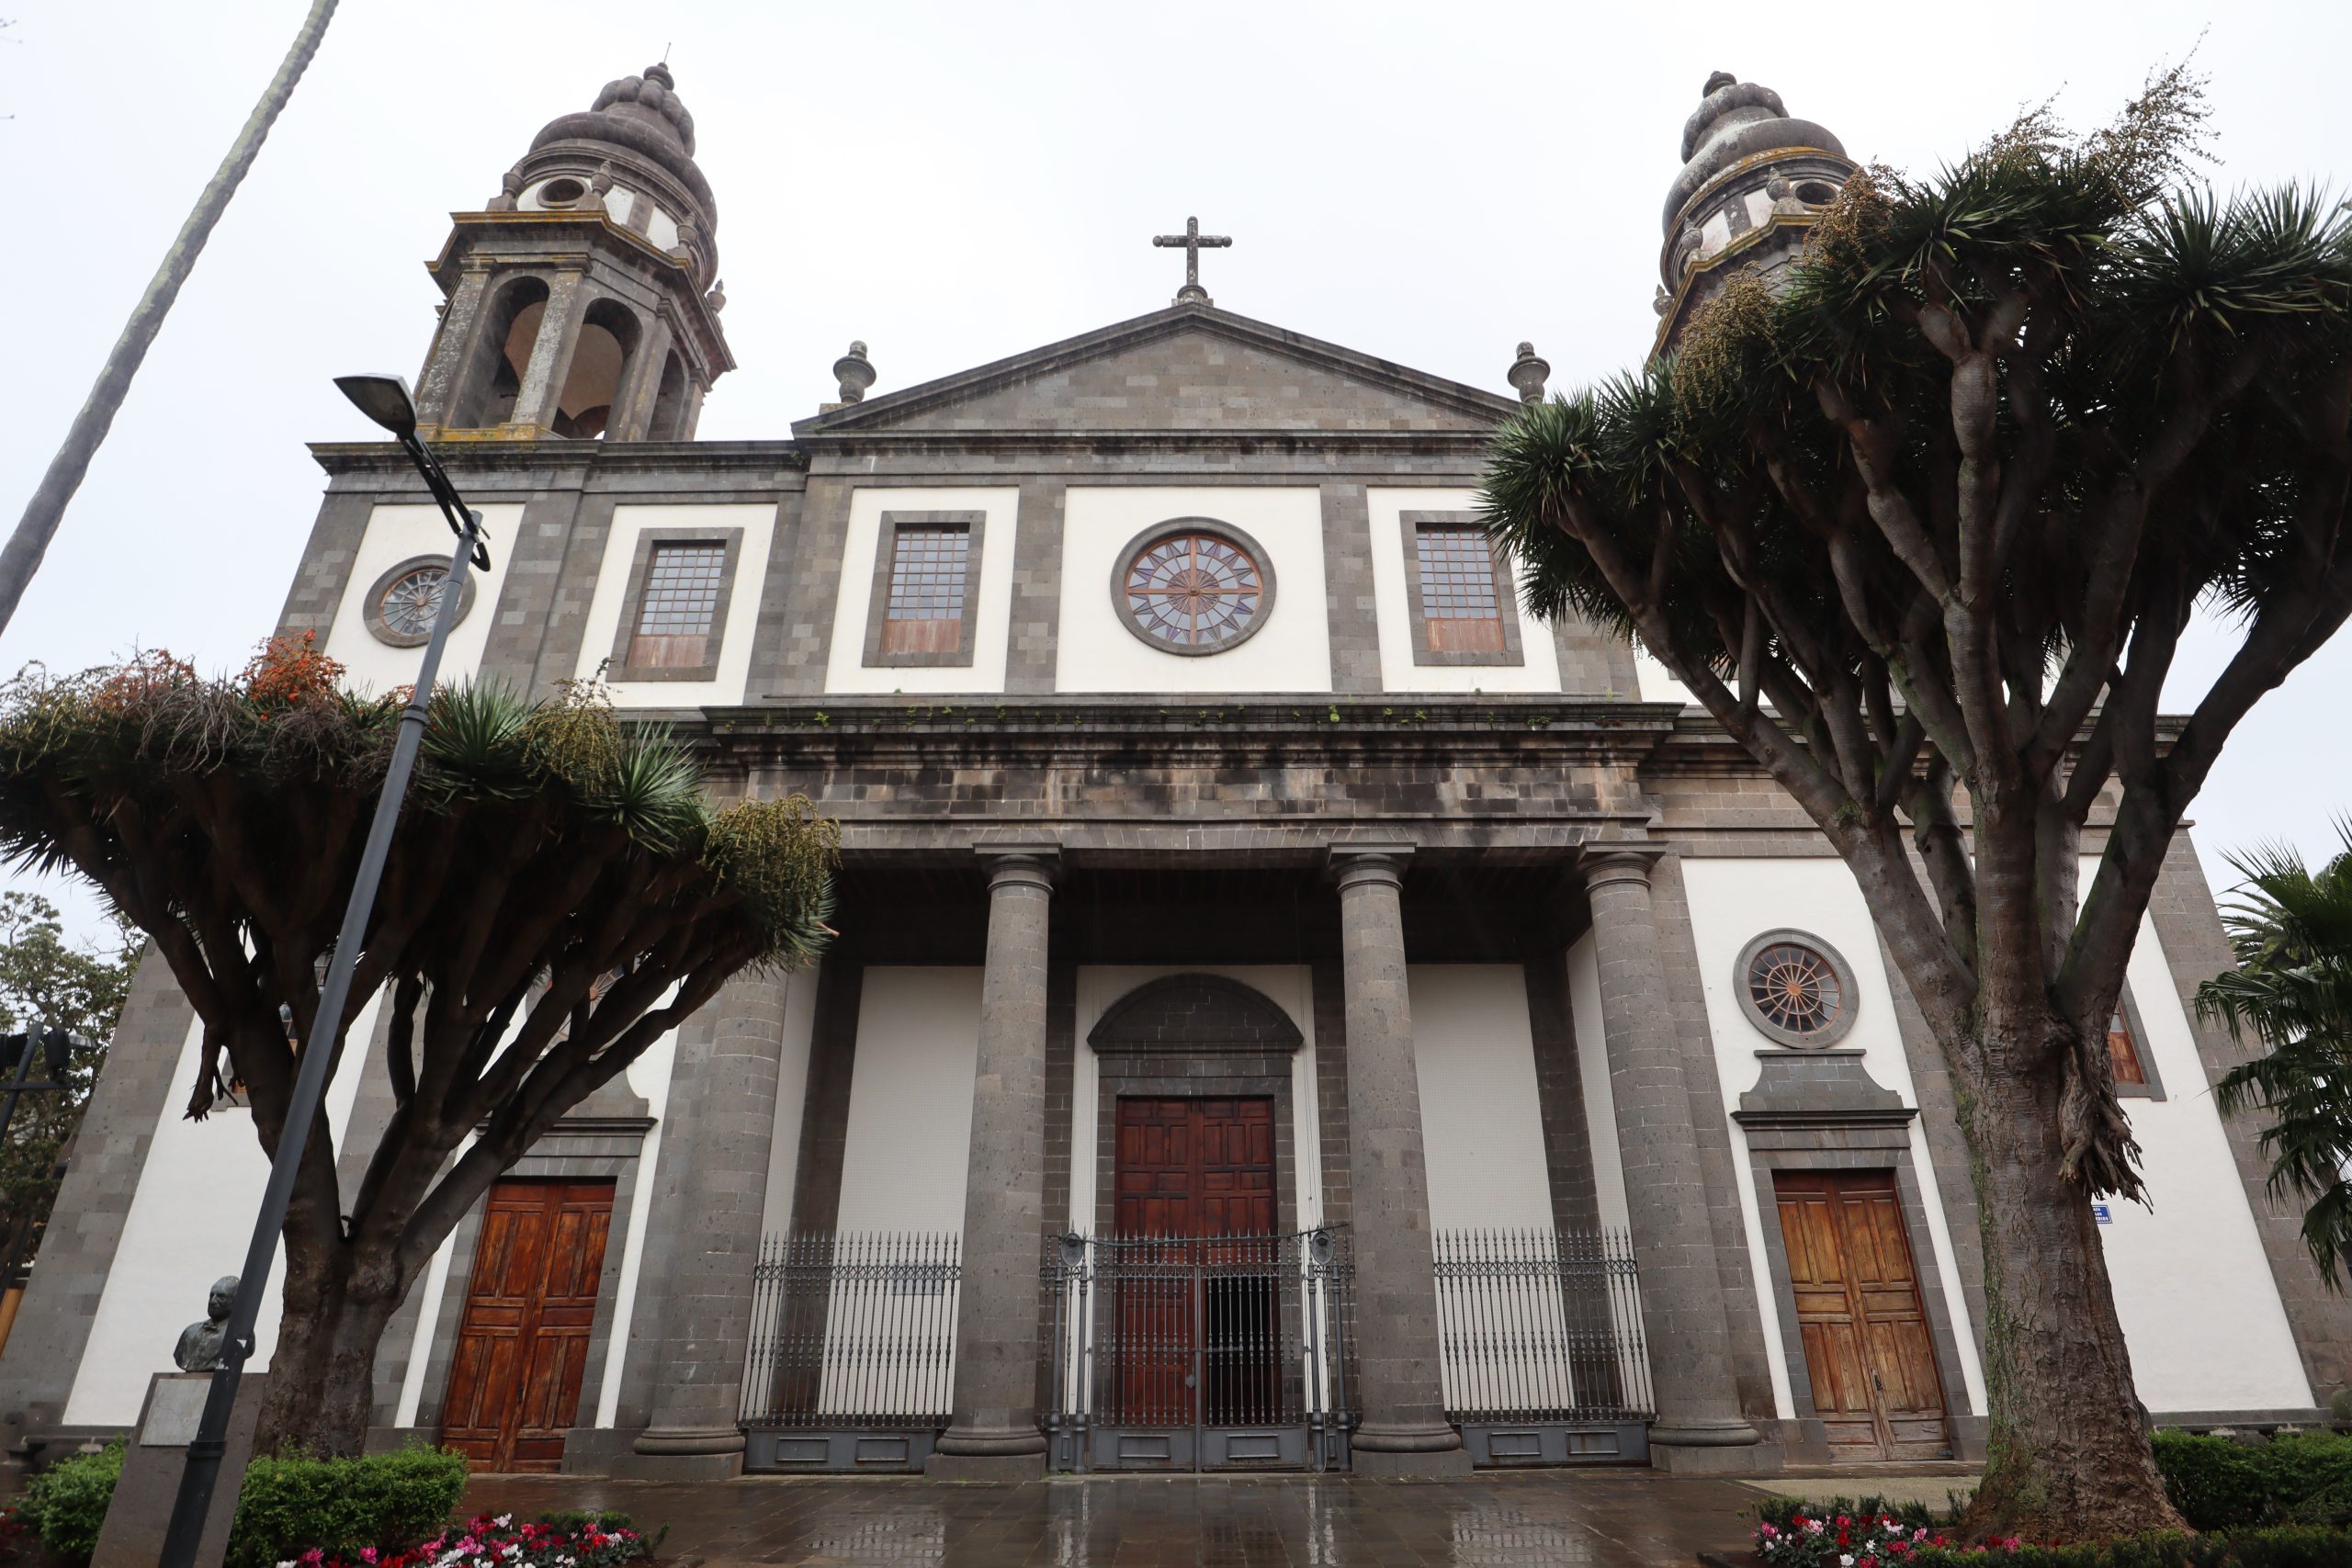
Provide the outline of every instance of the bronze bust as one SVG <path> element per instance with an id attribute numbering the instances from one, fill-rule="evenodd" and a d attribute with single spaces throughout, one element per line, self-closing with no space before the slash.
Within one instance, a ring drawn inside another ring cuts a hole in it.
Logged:
<path id="1" fill-rule="evenodd" d="M 189 1325 L 181 1334 L 174 1353 L 176 1365 L 185 1372 L 212 1371 L 220 1367 L 227 1334 L 228 1321 L 239 1283 L 238 1276 L 226 1276 L 215 1281 L 209 1293 L 207 1320 Z"/>

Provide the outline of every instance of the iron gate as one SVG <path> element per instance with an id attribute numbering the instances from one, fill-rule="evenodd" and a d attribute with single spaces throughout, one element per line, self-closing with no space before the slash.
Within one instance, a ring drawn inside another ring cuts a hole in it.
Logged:
<path id="1" fill-rule="evenodd" d="M 1631 1461 L 1645 1459 L 1652 1403 L 1636 1266 L 1629 1236 L 1620 1231 L 1448 1229 L 1434 1235 L 1446 1413 L 1479 1465 Z"/>
<path id="2" fill-rule="evenodd" d="M 1187 1238 L 1061 1238 L 1046 1263 L 1053 1312 L 1046 1377 L 1050 1464 L 1057 1470 L 1346 1469 L 1353 1373 L 1352 1272 L 1343 1227 L 1327 1227 L 1293 1235 Z"/>
<path id="3" fill-rule="evenodd" d="M 765 1237 L 754 1273 L 754 1307 L 741 1416 L 746 1438 L 747 1471 L 919 1472 L 949 1417 L 957 1292 L 960 1280 L 959 1237 L 953 1234 L 797 1233 Z"/>

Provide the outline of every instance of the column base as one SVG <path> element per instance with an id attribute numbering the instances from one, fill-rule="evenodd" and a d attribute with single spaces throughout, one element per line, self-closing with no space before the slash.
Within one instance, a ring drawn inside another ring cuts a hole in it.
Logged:
<path id="1" fill-rule="evenodd" d="M 1462 1443 L 1459 1432 L 1451 1423 L 1425 1426 L 1364 1426 L 1350 1433 L 1348 1442 L 1353 1473 L 1379 1477 L 1456 1478 L 1468 1476 L 1473 1470 L 1471 1455 Z"/>
<path id="2" fill-rule="evenodd" d="M 1756 1428 L 1744 1421 L 1732 1420 L 1652 1427 L 1648 1438 L 1651 1467 L 1676 1474 L 1732 1474 L 1778 1472 L 1785 1457 L 1780 1443 L 1766 1443 Z"/>
<path id="3" fill-rule="evenodd" d="M 744 1437 L 739 1428 L 649 1428 L 638 1436 L 628 1451 L 615 1456 L 610 1472 L 615 1478 L 655 1480 L 706 1480 L 732 1478 L 742 1473 Z"/>

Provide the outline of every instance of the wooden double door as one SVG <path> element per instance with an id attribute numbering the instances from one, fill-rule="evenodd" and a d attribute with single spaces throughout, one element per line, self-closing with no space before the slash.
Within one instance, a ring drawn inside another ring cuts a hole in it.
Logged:
<path id="1" fill-rule="evenodd" d="M 485 1472 L 555 1472 L 560 1468 L 566 1430 L 576 1423 L 614 1199 L 615 1183 L 517 1180 L 494 1185 L 485 1206 L 444 1407 L 442 1442 L 466 1455 L 472 1469 Z"/>
<path id="2" fill-rule="evenodd" d="M 1283 1373 L 1275 1243 L 1276 1214 L 1272 1101 L 1267 1098 L 1122 1098 L 1117 1102 L 1114 1277 L 1104 1282 L 1115 1328 L 1095 1349 L 1107 1416 L 1118 1425 L 1153 1427 L 1224 1427 L 1270 1422 L 1279 1406 Z"/>
<path id="3" fill-rule="evenodd" d="M 1776 1178 L 1777 1201 L 1803 1349 L 1815 1410 L 1838 1461 L 1948 1458 L 1951 1441 L 1940 1379 L 1893 1172 L 1781 1173 Z"/>

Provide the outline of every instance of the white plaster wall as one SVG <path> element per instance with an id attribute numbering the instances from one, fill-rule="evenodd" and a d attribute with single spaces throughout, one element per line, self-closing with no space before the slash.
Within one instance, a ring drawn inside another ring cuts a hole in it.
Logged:
<path id="1" fill-rule="evenodd" d="M 1411 964 L 1407 969 L 1421 1114 L 1430 1224 L 1434 1229 L 1471 1226 L 1551 1229 L 1553 1223 L 1524 974 L 1516 964 Z"/>
<path id="2" fill-rule="evenodd" d="M 1566 953 L 1572 1021 L 1575 1032 L 1580 1079 L 1595 1175 L 1598 1211 L 1602 1225 L 1624 1231 L 1630 1221 L 1622 1151 L 1618 1134 L 1599 984 L 1596 942 L 1589 931 Z"/>
<path id="3" fill-rule="evenodd" d="M 585 624 L 576 677 L 592 678 L 613 652 L 639 536 L 648 528 L 743 530 L 722 630 L 717 678 L 707 682 L 612 682 L 610 688 L 614 704 L 624 708 L 660 708 L 735 705 L 744 700 L 754 630 L 773 540 L 779 525 L 779 509 L 768 504 L 707 503 L 621 506 L 616 509 Z"/>
<path id="4" fill-rule="evenodd" d="M 942 490 L 863 487 L 853 492 L 828 660 L 827 691 L 877 693 L 992 692 L 1004 689 L 1019 491 L 1013 488 Z M 972 636 L 974 659 L 970 667 L 865 666 L 864 657 L 884 512 L 978 511 L 986 514 L 980 539 L 979 582 Z"/>
<path id="5" fill-rule="evenodd" d="M 1674 702 L 1689 706 L 1698 705 L 1695 697 L 1684 684 L 1673 676 L 1664 664 L 1637 641 L 1634 645 L 1634 658 L 1640 700 L 1653 703 Z"/>
<path id="6" fill-rule="evenodd" d="M 1682 863 L 1699 962 L 1756 1291 L 1755 1304 L 1770 1362 L 1778 1416 L 1792 1416 L 1792 1371 L 1784 1353 L 1779 1302 L 1764 1250 L 1758 1193 L 1743 1129 L 1727 1117 L 1760 1077 L 1757 1052 L 1781 1050 L 1749 1021 L 1736 991 L 1737 956 L 1749 941 L 1770 929 L 1791 928 L 1814 933 L 1836 948 L 1852 967 L 1857 983 L 1854 1022 L 1839 1044 L 1863 1049 L 1863 1065 L 1874 1082 L 1899 1094 L 1905 1104 L 1917 1105 L 1873 921 L 1860 890 L 1842 861 L 1826 857 L 1753 859 L 1686 858 Z M 1909 1237 L 1916 1258 L 1933 1258 L 1940 1279 L 1945 1310 L 1954 1327 L 1965 1388 L 1944 1391 L 1953 1411 L 1981 1413 L 1986 1409 L 1984 1379 L 1973 1333 L 1959 1329 L 1970 1322 L 1939 1190 L 1917 1121 L 1910 1129 L 1910 1160 L 1926 1208 L 1928 1235 Z"/>
<path id="7" fill-rule="evenodd" d="M 1183 488 L 1071 486 L 1066 494 L 1057 687 L 1063 692 L 1201 693 L 1329 692 L 1332 690 L 1319 491 L 1314 487 L 1232 486 Z M 1228 651 L 1194 658 L 1152 648 L 1127 630 L 1110 585 L 1123 550 L 1145 528 L 1191 515 L 1223 521 L 1254 537 L 1264 551 L 1275 582 L 1274 598 L 1257 634 Z"/>
<path id="8" fill-rule="evenodd" d="M 353 689 L 379 694 L 415 682 L 424 649 L 389 647 L 368 631 L 365 621 L 366 601 L 378 578 L 401 562 L 417 557 L 434 557 L 447 563 L 456 541 L 437 506 L 402 504 L 374 507 L 325 641 L 325 654 L 346 666 L 345 683 Z M 498 503 L 478 507 L 492 536 L 492 570 L 470 572 L 474 592 L 472 604 L 451 632 L 438 678 L 444 685 L 467 678 L 479 669 L 495 612 L 503 577 L 524 509 L 517 503 Z"/>
<path id="9" fill-rule="evenodd" d="M 1211 974 L 1253 987 L 1282 1009 L 1304 1037 L 1292 1063 L 1294 1198 L 1298 1226 L 1306 1230 L 1322 1224 L 1322 1175 L 1311 973 L 1305 965 L 1123 965 L 1080 967 L 1076 979 L 1076 1043 L 1073 1092 L 1069 1229 L 1089 1236 L 1096 1233 L 1098 1116 L 1101 1084 L 1094 1053 L 1086 1042 L 1106 1010 L 1138 986 L 1174 974 Z"/>
<path id="10" fill-rule="evenodd" d="M 616 1292 L 616 1303 L 594 1420 L 598 1427 L 616 1426 L 627 1357 L 633 1345 L 633 1316 L 642 1275 L 643 1257 L 666 1116 L 666 1102 L 674 1067 L 678 1033 L 673 1030 L 623 1070 L 629 1088 L 645 1100 L 654 1124 L 640 1145 L 623 1238 L 623 1252 Z M 421 1376 L 430 1341 L 422 1341 L 410 1364 L 421 1395 Z M 448 1250 L 446 1246 L 435 1264 L 446 1287 Z M 440 1292 L 437 1288 L 431 1300 L 437 1317 Z M 413 1405 L 409 1405 L 410 1415 L 401 1424 L 413 1425 Z M 434 1319 L 421 1316 L 420 1329 Z"/>
<path id="11" fill-rule="evenodd" d="M 214 1280 L 239 1272 L 270 1168 L 247 1111 L 218 1111 L 199 1123 L 182 1115 L 187 1087 L 194 1082 L 202 1038 L 201 1021 L 192 1020 L 124 1224 L 114 1264 L 108 1273 L 62 1417 L 69 1426 L 130 1426 L 137 1420 L 151 1375 L 175 1370 L 171 1357 L 182 1329 L 203 1316 L 206 1293 Z M 252 1371 L 266 1371 L 277 1335 L 284 1268 L 283 1243 L 279 1244 L 257 1320 Z M 348 1048 L 324 1096 L 330 1126 L 340 1144 L 356 1097 L 363 1052 Z M 347 1037 L 354 1043 L 372 1040 L 381 997 L 365 1007 Z"/>
<path id="12" fill-rule="evenodd" d="M 789 1230 L 812 1040 L 819 973 L 814 966 L 786 976 L 776 1108 L 769 1171 L 763 1210 L 763 1233 L 779 1234 Z"/>
<path id="13" fill-rule="evenodd" d="M 2167 1099 L 2122 1100 L 2137 1141 L 2151 1206 L 2109 1200 L 2109 1224 L 2099 1228 L 2139 1395 L 2153 1413 L 2308 1408 L 2313 1399 L 2206 1078 L 2191 1029 L 2152 921 L 2143 916 L 2126 976 L 2146 1038 L 2138 1043 L 2153 1060 Z M 2081 886 L 2089 887 L 2097 862 L 2086 860 Z"/>
<path id="14" fill-rule="evenodd" d="M 1509 571 L 1498 572 L 1503 615 L 1516 622 L 1524 660 L 1521 665 L 1424 666 L 1414 663 L 1411 610 L 1405 563 L 1407 543 L 1402 516 L 1405 512 L 1464 512 L 1476 509 L 1478 495 L 1475 490 L 1374 489 L 1367 491 L 1378 641 L 1384 689 L 1394 693 L 1431 692 L 1555 693 L 1561 687 L 1556 647 L 1549 626 L 1521 613 Z"/>
<path id="15" fill-rule="evenodd" d="M 960 1234 L 963 1225 L 983 969 L 977 966 L 870 966 L 864 971 L 837 1224 L 840 1232 L 920 1231 Z"/>

